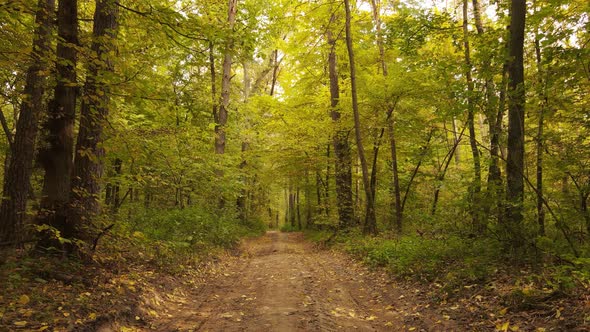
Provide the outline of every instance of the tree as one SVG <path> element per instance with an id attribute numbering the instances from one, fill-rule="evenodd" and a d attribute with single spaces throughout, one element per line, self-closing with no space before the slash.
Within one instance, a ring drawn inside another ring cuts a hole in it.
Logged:
<path id="1" fill-rule="evenodd" d="M 368 168 L 363 145 L 361 131 L 361 126 L 359 112 L 357 91 L 356 70 L 352 36 L 351 27 L 351 17 L 350 0 L 344 0 L 344 4 L 346 16 L 345 26 L 347 47 L 349 60 L 352 104 L 355 128 L 355 133 L 358 155 L 361 163 L 363 184 L 365 192 L 367 208 L 364 228 L 364 232 L 370 234 L 377 234 L 377 228 L 374 201 L 370 183 L 369 180 Z"/>
<path id="2" fill-rule="evenodd" d="M 481 187 L 481 167 L 480 156 L 475 129 L 474 84 L 472 74 L 472 62 L 471 58 L 468 25 L 468 0 L 463 0 L 463 37 L 465 68 L 465 76 L 467 88 L 467 109 L 468 113 L 467 122 L 469 129 L 469 140 L 473 158 L 473 166 L 474 172 L 472 184 L 471 212 L 473 221 L 473 227 L 481 231 L 481 218 L 479 210 L 481 207 L 480 197 Z"/>
<path id="3" fill-rule="evenodd" d="M 507 177 L 507 201 L 506 220 L 512 246 L 518 247 L 523 244 L 522 234 L 524 187 L 524 124 L 525 101 L 524 78 L 524 38 L 526 11 L 526 0 L 511 0 L 509 50 L 510 60 L 508 90 L 509 114 L 508 136 Z"/>
<path id="4" fill-rule="evenodd" d="M 393 199 L 395 203 L 395 225 L 397 232 L 401 234 L 403 223 L 403 206 L 401 196 L 397 151 L 397 144 L 395 134 L 393 114 L 396 105 L 399 100 L 399 96 L 387 99 L 395 99 L 393 100 L 388 100 L 387 114 L 386 118 L 392 164 L 393 187 L 391 191 L 393 194 Z M 371 4 L 373 13 L 373 18 L 377 34 L 376 38 L 379 51 L 379 60 L 383 76 L 387 77 L 389 72 L 385 58 L 385 51 L 383 39 L 382 22 L 380 16 L 380 1 L 376 0 L 371 0 Z M 377 149 L 375 152 L 375 160 L 378 151 Z M 375 192 L 373 187 L 373 196 Z"/>
<path id="5" fill-rule="evenodd" d="M 69 222 L 77 228 L 76 234 L 78 238 L 88 239 L 90 223 L 100 212 L 100 204 L 98 198 L 100 191 L 100 180 L 103 174 L 104 164 L 103 129 L 107 122 L 110 98 L 110 91 L 108 78 L 113 72 L 113 62 L 111 55 L 115 53 L 114 41 L 118 26 L 117 18 L 118 7 L 114 0 L 97 0 L 94 16 L 93 40 L 91 48 L 92 53 L 90 61 L 82 100 L 79 131 L 77 139 L 75 159 L 72 177 L 70 210 L 68 216 Z"/>
<path id="6" fill-rule="evenodd" d="M 225 154 L 226 138 L 226 128 L 230 98 L 231 66 L 232 68 L 233 36 L 228 36 L 224 51 L 224 56 L 222 68 L 221 96 L 216 119 L 215 134 L 216 132 L 215 143 L 215 152 L 218 154 Z M 232 34 L 236 20 L 237 0 L 229 0 L 228 7 L 228 15 L 227 19 L 228 25 L 228 29 Z"/>
<path id="7" fill-rule="evenodd" d="M 336 39 L 333 35 L 332 28 L 328 28 L 327 37 L 330 48 L 328 59 L 328 68 L 330 84 L 330 97 L 331 115 L 332 121 L 337 125 L 337 130 L 333 137 L 333 142 L 335 158 L 335 176 L 337 200 L 339 219 L 339 227 L 342 229 L 350 227 L 353 221 L 354 214 L 352 202 L 352 184 L 351 153 L 348 138 L 348 131 L 344 128 L 340 127 L 341 114 L 338 106 L 340 99 L 340 91 L 338 79 L 336 48 Z M 335 22 L 335 15 L 332 15 L 330 21 L 331 27 Z"/>
<path id="8" fill-rule="evenodd" d="M 20 241 L 23 234 L 23 227 L 26 217 L 27 199 L 29 195 L 31 175 L 38 131 L 38 124 L 43 108 L 43 99 L 46 89 L 46 78 L 44 74 L 48 69 L 48 62 L 50 55 L 51 28 L 55 6 L 55 0 L 39 0 L 36 12 L 32 58 L 32 62 L 26 73 L 26 81 L 23 93 L 25 97 L 20 106 L 19 116 L 16 127 L 16 133 L 12 142 L 8 169 L 4 176 L 4 183 L 2 204 L 0 208 L 0 243 L 16 243 Z"/>
<path id="9" fill-rule="evenodd" d="M 71 238 L 75 233 L 75 227 L 67 220 L 66 212 L 70 194 L 71 174 L 73 165 L 74 127 L 78 89 L 76 73 L 78 37 L 78 5 L 77 0 L 60 0 L 58 7 L 58 42 L 57 46 L 56 83 L 53 100 L 50 102 L 45 130 L 44 144 L 39 154 L 39 160 L 45 171 L 40 212 L 38 216 L 39 223 L 46 224 L 58 230 L 63 238 Z M 44 240 L 40 242 L 40 247 L 48 247 L 59 244 L 53 241 L 53 233 L 45 232 Z M 74 247 L 67 246 L 69 251 Z"/>

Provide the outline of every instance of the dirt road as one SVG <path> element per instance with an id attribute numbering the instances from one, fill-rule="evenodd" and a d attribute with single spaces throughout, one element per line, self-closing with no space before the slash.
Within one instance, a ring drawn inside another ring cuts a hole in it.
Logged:
<path id="1" fill-rule="evenodd" d="M 224 262 L 222 269 L 207 279 L 205 283 L 186 296 L 180 296 L 168 305 L 165 317 L 151 323 L 151 330 L 166 331 L 388 331 L 440 331 L 453 329 L 452 320 L 432 311 L 426 301 L 421 301 L 416 291 L 397 289 L 384 275 L 370 272 L 343 255 L 324 250 L 316 250 L 297 233 L 268 232 L 265 236 L 245 243 L 240 256 Z"/>

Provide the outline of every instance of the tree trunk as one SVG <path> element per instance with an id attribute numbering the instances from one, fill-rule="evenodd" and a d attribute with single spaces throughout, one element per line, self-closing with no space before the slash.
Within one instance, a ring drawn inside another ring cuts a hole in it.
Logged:
<path id="1" fill-rule="evenodd" d="M 297 219 L 297 224 L 298 230 L 301 230 L 302 228 L 301 218 L 300 207 L 300 188 L 301 187 L 297 186 L 296 191 L 296 201 Z"/>
<path id="2" fill-rule="evenodd" d="M 119 178 L 122 172 L 122 159 L 116 158 L 113 163 L 113 168 L 115 172 L 116 178 L 115 184 L 113 185 L 111 193 L 112 204 L 111 207 L 111 213 L 116 214 L 121 204 L 120 193 L 120 180 Z M 151 190 L 146 190 L 146 208 L 148 208 L 150 203 L 152 199 L 152 195 Z"/>
<path id="3" fill-rule="evenodd" d="M 230 102 L 230 90 L 232 58 L 233 47 L 234 41 L 232 36 L 230 36 L 227 41 L 224 55 L 222 80 L 221 95 L 215 130 L 215 150 L 216 154 L 225 154 L 226 136 L 225 127 L 227 123 L 229 102 Z M 228 26 L 230 31 L 233 31 L 236 19 L 237 0 L 229 0 L 228 5 Z"/>
<path id="4" fill-rule="evenodd" d="M 60 0 L 58 7 L 58 36 L 56 70 L 57 78 L 53 100 L 50 104 L 46 126 L 47 130 L 45 146 L 40 151 L 39 160 L 45 171 L 43 194 L 39 216 L 39 223 L 47 224 L 59 230 L 63 238 L 71 238 L 76 235 L 75 226 L 68 221 L 66 216 L 70 193 L 71 175 L 73 166 L 74 134 L 74 126 L 76 109 L 77 91 L 78 90 L 76 73 L 78 34 L 77 0 Z M 39 248 L 47 248 L 51 246 L 58 248 L 62 247 L 60 243 L 54 239 L 50 232 L 46 232 L 39 244 Z M 64 249 L 69 252 L 75 248 L 71 245 L 66 245 Z"/>
<path id="5" fill-rule="evenodd" d="M 474 97 L 474 85 L 472 75 L 472 67 L 470 51 L 468 24 L 468 0 L 463 0 L 463 38 L 464 48 L 465 74 L 467 86 L 467 98 L 469 137 L 470 145 L 473 158 L 474 174 L 471 189 L 471 196 L 470 208 L 472 217 L 473 227 L 477 232 L 482 232 L 485 226 L 482 225 L 480 209 L 481 209 L 480 195 L 481 189 L 481 167 L 480 156 L 477 144 L 474 119 L 475 114 Z"/>
<path id="6" fill-rule="evenodd" d="M 16 126 L 16 132 L 12 140 L 10 156 L 4 178 L 3 196 L 0 211 L 0 243 L 17 243 L 22 241 L 23 227 L 26 217 L 26 208 L 30 185 L 39 119 L 43 109 L 43 96 L 46 90 L 46 80 L 43 73 L 47 71 L 50 51 L 51 28 L 55 6 L 55 0 L 39 0 L 35 19 L 36 27 L 34 33 L 32 62 L 27 71 L 22 103 L 20 105 L 20 113 Z"/>
<path id="7" fill-rule="evenodd" d="M 399 179 L 398 164 L 397 155 L 397 151 L 394 128 L 393 118 L 388 119 L 388 130 L 390 142 L 390 146 L 392 161 L 393 185 L 393 190 L 395 202 L 395 223 L 396 231 L 401 234 L 403 227 L 403 211 Z"/>
<path id="8" fill-rule="evenodd" d="M 110 93 L 109 82 L 101 81 L 101 77 L 107 76 L 114 71 L 112 62 L 109 58 L 109 54 L 114 53 L 114 46 L 113 42 L 117 32 L 118 26 L 117 18 L 118 14 L 118 7 L 114 0 L 97 0 L 94 16 L 93 40 L 91 48 L 92 53 L 84 90 L 85 94 L 82 101 L 80 122 L 72 180 L 72 187 L 69 219 L 72 224 L 78 226 L 77 237 L 88 240 L 93 232 L 89 228 L 94 217 L 100 213 L 100 206 L 98 197 L 100 192 L 100 181 L 104 169 L 103 128 L 106 124 L 109 111 Z"/>
<path id="9" fill-rule="evenodd" d="M 508 204 L 506 212 L 507 230 L 514 248 L 521 247 L 524 241 L 522 232 L 524 188 L 524 128 L 525 95 L 524 84 L 524 36 L 526 13 L 526 0 L 511 0 L 511 11 L 509 49 L 510 60 L 508 91 L 509 113 L 507 172 L 507 200 Z"/>
<path id="10" fill-rule="evenodd" d="M 367 203 L 367 212 L 363 231 L 367 234 L 377 234 L 377 227 L 373 196 L 372 196 L 367 163 L 365 156 L 365 153 L 362 141 L 360 118 L 358 104 L 355 60 L 353 46 L 351 27 L 351 19 L 350 0 L 344 0 L 346 16 L 345 31 L 346 29 L 346 41 L 350 66 L 351 93 L 353 113 L 354 117 L 356 144 L 357 142 L 357 149 L 361 165 L 363 182 Z"/>
<path id="11" fill-rule="evenodd" d="M 455 157 L 455 164 L 458 166 L 460 163 L 461 158 L 460 157 L 460 151 L 458 143 L 459 143 L 459 137 L 457 128 L 458 128 L 457 124 L 457 120 L 453 116 L 452 123 L 454 142 L 454 144 L 458 146 L 455 147 L 454 159 Z"/>
<path id="12" fill-rule="evenodd" d="M 402 223 L 403 213 L 402 208 L 398 166 L 397 151 L 395 135 L 393 115 L 394 110 L 399 98 L 398 98 L 389 106 L 386 119 L 389 138 L 390 147 L 392 162 L 393 188 L 392 192 L 395 204 L 395 227 L 399 235 L 402 231 Z M 379 2 L 376 0 L 371 0 L 371 5 L 373 14 L 373 18 L 377 34 L 377 43 L 382 73 L 384 77 L 388 77 L 388 68 L 385 59 L 385 53 L 382 30 L 382 23 L 380 17 L 380 13 Z M 371 182 L 372 186 L 373 199 L 375 199 L 375 180 L 376 172 L 372 172 Z M 374 163 L 373 167 L 375 168 L 377 159 L 378 147 L 375 151 Z M 382 129 L 379 143 L 384 132 Z"/>
<path id="13" fill-rule="evenodd" d="M 352 184 L 351 153 L 348 138 L 348 132 L 339 127 L 333 138 L 333 142 L 335 155 L 335 178 L 336 186 L 337 206 L 339 217 L 339 228 L 342 229 L 352 226 L 354 215 L 352 197 Z M 327 35 L 330 46 L 330 51 L 328 60 L 329 66 L 331 113 L 332 121 L 338 124 L 340 123 L 341 114 L 338 107 L 340 97 L 337 67 L 337 59 L 335 50 L 336 44 L 336 38 L 333 37 L 331 30 L 328 30 Z M 333 14 L 331 18 L 331 23 L 335 22 L 335 17 Z"/>
<path id="14" fill-rule="evenodd" d="M 543 184 L 543 168 L 544 126 L 545 109 L 548 103 L 548 97 L 546 91 L 546 83 L 544 79 L 544 72 L 542 62 L 540 44 L 538 36 L 535 36 L 535 50 L 538 75 L 538 83 L 539 87 L 538 93 L 541 100 L 538 117 L 538 124 L 536 142 L 536 165 L 537 207 L 537 221 L 539 228 L 539 233 L 541 236 L 545 236 L 545 220 Z"/>

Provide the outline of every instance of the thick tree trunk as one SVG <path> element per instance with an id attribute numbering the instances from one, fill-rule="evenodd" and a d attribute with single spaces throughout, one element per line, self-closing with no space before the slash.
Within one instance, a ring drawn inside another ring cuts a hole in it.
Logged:
<path id="1" fill-rule="evenodd" d="M 511 0 L 511 13 L 509 47 L 510 62 L 508 90 L 509 112 L 508 145 L 507 168 L 507 203 L 506 220 L 513 247 L 521 247 L 524 241 L 522 232 L 524 187 L 524 121 L 525 101 L 524 78 L 524 36 L 526 12 L 526 0 Z"/>
<path id="2" fill-rule="evenodd" d="M 26 218 L 27 199 L 29 195 L 30 185 L 39 120 L 43 107 L 43 96 L 46 90 L 46 79 L 42 73 L 47 71 L 50 52 L 51 27 L 55 5 L 55 0 L 39 0 L 35 19 L 36 27 L 34 33 L 32 62 L 27 71 L 22 103 L 20 105 L 20 113 L 16 126 L 16 132 L 11 143 L 11 152 L 4 178 L 3 196 L 0 211 L 0 243 L 17 243 L 22 240 L 24 223 Z"/>
<path id="3" fill-rule="evenodd" d="M 333 138 L 333 142 L 335 155 L 335 176 L 336 188 L 337 206 L 339 217 L 339 228 L 343 229 L 352 226 L 354 215 L 352 197 L 352 173 L 351 164 L 352 164 L 350 147 L 348 140 L 348 132 L 342 128 L 338 128 Z M 328 30 L 328 43 L 330 44 L 329 63 L 330 92 L 331 108 L 331 119 L 338 125 L 340 122 L 341 114 L 338 107 L 340 97 L 337 67 L 337 59 L 335 50 L 336 44 L 336 40 L 333 36 L 331 30 Z M 336 19 L 333 14 L 331 18 L 331 24 Z"/>
<path id="4" fill-rule="evenodd" d="M 362 170 L 362 177 L 367 203 L 367 212 L 364 227 L 364 232 L 368 234 L 376 234 L 378 230 L 376 220 L 373 196 L 372 196 L 367 163 L 363 146 L 362 139 L 360 119 L 358 103 L 355 60 L 353 46 L 351 27 L 351 19 L 350 0 L 344 0 L 346 16 L 345 28 L 346 34 L 346 41 L 350 66 L 350 72 L 351 88 L 352 104 L 355 127 L 355 133 L 357 148 Z"/>
<path id="5" fill-rule="evenodd" d="M 75 228 L 66 218 L 67 206 L 70 197 L 71 174 L 73 166 L 74 134 L 74 126 L 76 109 L 77 91 L 78 90 L 76 73 L 78 34 L 77 0 L 60 0 L 58 8 L 58 36 L 56 70 L 57 80 L 54 95 L 54 100 L 50 103 L 48 117 L 46 125 L 47 130 L 45 146 L 41 149 L 39 158 L 45 172 L 39 222 L 56 228 L 64 238 L 71 238 L 76 235 Z M 53 246 L 57 248 L 61 246 L 59 242 L 52 238 L 51 232 L 46 232 L 39 244 L 40 248 Z M 75 248 L 67 244 L 64 249 L 69 252 Z"/>
<path id="6" fill-rule="evenodd" d="M 107 57 L 115 50 L 114 41 L 118 27 L 118 7 L 114 0 L 97 0 L 94 16 L 93 41 L 91 46 L 92 58 L 89 62 L 89 67 L 84 90 L 85 94 L 82 101 L 79 132 L 77 140 L 74 166 L 72 178 L 72 188 L 69 218 L 71 223 L 77 227 L 77 237 L 88 240 L 92 233 L 92 220 L 100 211 L 99 195 L 100 191 L 100 181 L 104 170 L 103 128 L 106 124 L 109 111 L 110 94 L 109 82 L 101 81 L 101 77 L 105 77 L 114 70 L 112 61 Z"/>

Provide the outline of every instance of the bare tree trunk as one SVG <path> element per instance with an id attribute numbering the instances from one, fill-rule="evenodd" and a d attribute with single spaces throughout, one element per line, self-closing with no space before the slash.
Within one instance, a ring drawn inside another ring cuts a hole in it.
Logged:
<path id="1" fill-rule="evenodd" d="M 362 169 L 362 174 L 363 182 L 367 203 L 367 212 L 364 227 L 364 232 L 368 234 L 376 234 L 378 230 L 377 229 L 376 217 L 375 213 L 373 196 L 372 196 L 367 163 L 365 156 L 365 153 L 362 141 L 360 118 L 358 104 L 355 60 L 353 46 L 351 27 L 351 19 L 350 0 L 344 0 L 344 4 L 346 13 L 346 21 L 345 25 L 346 35 L 346 41 L 348 52 L 350 67 L 351 93 L 352 97 L 352 105 L 354 118 L 357 149 Z"/>
<path id="2" fill-rule="evenodd" d="M 113 42 L 117 32 L 118 26 L 117 18 L 118 14 L 118 7 L 114 0 L 97 0 L 94 16 L 93 41 L 91 48 L 93 53 L 90 62 L 84 90 L 85 95 L 82 101 L 80 122 L 72 180 L 71 200 L 69 217 L 71 224 L 78 226 L 77 234 L 79 238 L 89 240 L 92 231 L 88 229 L 92 226 L 92 219 L 101 212 L 98 197 L 100 190 L 100 181 L 104 170 L 103 128 L 106 124 L 109 111 L 110 93 L 109 82 L 101 81 L 101 78 L 113 72 L 114 66 L 108 55 L 115 50 Z"/>
<path id="3" fill-rule="evenodd" d="M 506 220 L 508 224 L 508 234 L 514 248 L 521 247 L 524 241 L 522 232 L 523 212 L 524 186 L 524 126 L 525 97 L 524 82 L 524 36 L 526 13 L 526 0 L 511 0 L 511 13 L 509 46 L 510 59 L 508 91 L 509 111 L 508 145 L 507 168 L 507 203 Z"/>
<path id="4" fill-rule="evenodd" d="M 78 86 L 76 73 L 78 34 L 77 0 L 60 0 L 58 8 L 58 35 L 56 71 L 58 77 L 54 94 L 54 100 L 50 103 L 48 118 L 46 126 L 47 130 L 45 146 L 40 151 L 39 159 L 45 171 L 41 209 L 38 217 L 40 223 L 47 224 L 59 230 L 63 238 L 71 238 L 76 235 L 75 225 L 68 221 L 66 215 L 70 195 L 71 175 L 73 166 L 74 134 L 74 127 Z M 54 247 L 58 248 L 63 247 L 68 253 L 76 249 L 71 245 L 63 246 L 53 238 L 50 232 L 46 232 L 39 244 L 40 248 Z"/>
<path id="5" fill-rule="evenodd" d="M 20 105 L 20 114 L 16 124 L 16 132 L 11 142 L 11 149 L 10 156 L 4 177 L 3 196 L 0 211 L 0 243 L 20 243 L 23 235 L 23 227 L 26 217 L 27 199 L 29 195 L 30 185 L 39 119 L 43 109 L 43 96 L 47 88 L 43 72 L 47 71 L 50 52 L 51 27 L 55 5 L 55 0 L 39 0 L 35 19 L 36 27 L 34 33 L 32 62 L 26 73 L 23 101 Z M 6 131 L 7 127 L 3 122 L 3 126 Z"/>

